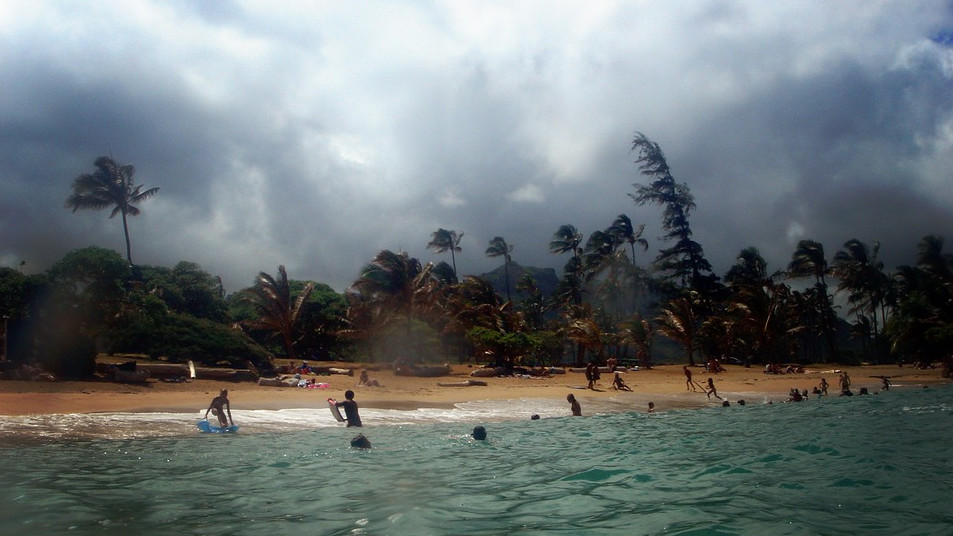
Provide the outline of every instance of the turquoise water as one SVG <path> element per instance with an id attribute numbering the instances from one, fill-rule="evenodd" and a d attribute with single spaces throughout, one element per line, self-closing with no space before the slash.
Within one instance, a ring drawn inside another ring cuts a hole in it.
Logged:
<path id="1" fill-rule="evenodd" d="M 950 499 L 953 488 L 953 387 L 925 389 L 898 389 L 865 397 L 813 399 L 801 403 L 763 404 L 660 412 L 616 412 L 579 418 L 559 417 L 567 408 L 538 400 L 540 420 L 504 420 L 514 407 L 486 405 L 441 412 L 362 412 L 374 449 L 363 451 L 347 447 L 356 430 L 330 426 L 287 426 L 304 415 L 282 412 L 243 414 L 242 431 L 234 435 L 195 434 L 192 416 L 132 416 L 149 433 L 117 439 L 63 436 L 46 419 L 0 419 L 0 534 L 366 535 L 639 534 L 712 535 L 802 535 L 837 534 L 944 535 L 953 533 Z M 109 429 L 93 417 L 75 416 L 71 426 Z M 487 442 L 474 441 L 466 435 L 476 423 L 487 426 Z M 530 411 L 525 400 L 516 409 Z"/>

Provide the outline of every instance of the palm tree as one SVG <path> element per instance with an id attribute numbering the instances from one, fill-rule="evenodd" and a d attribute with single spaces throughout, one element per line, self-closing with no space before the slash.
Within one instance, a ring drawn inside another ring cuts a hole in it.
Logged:
<path id="1" fill-rule="evenodd" d="M 369 263 L 363 267 L 360 278 L 351 285 L 380 306 L 382 310 L 394 316 L 403 316 L 407 323 L 408 333 L 412 328 L 414 312 L 423 308 L 429 303 L 432 287 L 432 264 L 423 265 L 416 258 L 412 258 L 405 252 L 396 253 L 388 250 L 383 250 Z"/>
<path id="2" fill-rule="evenodd" d="M 697 335 L 699 327 L 699 316 L 697 312 L 697 306 L 699 299 L 698 293 L 694 291 L 686 291 L 683 296 L 671 300 L 655 320 L 658 333 L 682 345 L 685 350 L 689 365 L 695 366 L 694 357 Z"/>
<path id="3" fill-rule="evenodd" d="M 127 260 L 132 265 L 127 215 L 136 216 L 141 212 L 135 204 L 154 196 L 159 191 L 158 186 L 142 191 L 142 185 L 134 185 L 133 178 L 135 168 L 131 165 L 121 165 L 111 158 L 103 156 L 96 159 L 94 163 L 96 171 L 77 176 L 72 183 L 73 192 L 66 201 L 65 206 L 75 212 L 80 209 L 100 210 L 113 207 L 110 218 L 121 213 L 126 246 Z"/>
<path id="4" fill-rule="evenodd" d="M 851 312 L 857 315 L 858 319 L 869 312 L 868 322 L 872 322 L 873 334 L 878 335 L 878 313 L 884 313 L 882 306 L 885 298 L 887 278 L 883 271 L 883 263 L 877 259 L 880 245 L 875 241 L 872 247 L 856 239 L 851 239 L 845 243 L 843 249 L 835 254 L 832 264 L 832 271 L 839 279 L 838 290 L 848 290 L 848 302 L 852 305 Z"/>
<path id="5" fill-rule="evenodd" d="M 304 304 L 310 296 L 314 288 L 314 282 L 308 282 L 296 298 L 292 298 L 290 285 L 284 265 L 279 265 L 278 270 L 278 279 L 264 272 L 260 272 L 253 287 L 245 292 L 244 299 L 253 306 L 258 314 L 258 320 L 248 322 L 249 327 L 271 331 L 281 337 L 289 359 L 296 360 L 297 355 L 294 349 L 295 337 Z"/>
<path id="6" fill-rule="evenodd" d="M 505 281 L 507 297 L 507 302 L 512 302 L 510 291 L 509 274 L 509 266 L 511 259 L 510 254 L 515 246 L 507 244 L 504 238 L 500 236 L 496 236 L 490 241 L 485 253 L 488 257 L 504 256 Z"/>
<path id="7" fill-rule="evenodd" d="M 581 252 L 579 246 L 582 240 L 582 235 L 572 224 L 565 224 L 560 226 L 554 234 L 549 244 L 549 249 L 552 254 L 560 254 L 571 251 L 574 257 L 578 257 Z"/>
<path id="8" fill-rule="evenodd" d="M 647 251 L 649 245 L 647 240 L 642 237 L 645 225 L 641 223 L 636 230 L 633 225 L 629 217 L 624 214 L 620 214 L 615 219 L 606 232 L 613 236 L 618 241 L 627 243 L 630 245 L 632 256 L 632 263 L 635 264 L 635 245 L 638 244 L 642 247 L 643 251 Z"/>
<path id="9" fill-rule="evenodd" d="M 464 234 L 465 233 L 458 233 L 453 230 L 447 230 L 439 227 L 438 230 L 432 233 L 432 239 L 427 245 L 427 249 L 434 249 L 436 253 L 444 253 L 450 250 L 454 277 L 458 278 L 455 260 L 455 253 L 463 250 L 458 246 Z"/>
<path id="10" fill-rule="evenodd" d="M 837 353 L 835 338 L 835 320 L 836 316 L 828 292 L 828 288 L 825 276 L 830 272 L 826 261 L 822 244 L 812 240 L 801 240 L 798 244 L 796 249 L 788 266 L 788 272 L 793 277 L 815 277 L 815 284 L 816 298 L 821 321 L 820 330 L 825 336 L 832 357 L 836 359 Z"/>

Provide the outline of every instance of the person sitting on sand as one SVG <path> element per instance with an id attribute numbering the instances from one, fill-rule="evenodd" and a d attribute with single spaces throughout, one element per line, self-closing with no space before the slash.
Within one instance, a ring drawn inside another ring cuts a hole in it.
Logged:
<path id="1" fill-rule="evenodd" d="M 581 406 L 575 398 L 573 394 L 567 394 L 567 400 L 570 404 L 571 410 L 573 416 L 582 416 L 581 410 Z"/>
<path id="2" fill-rule="evenodd" d="M 210 411 L 217 416 L 221 427 L 225 428 L 229 426 L 229 421 L 234 427 L 234 424 L 230 410 L 230 403 L 227 397 L 228 393 L 227 389 L 223 389 L 217 397 L 213 398 L 208 409 L 207 410 L 204 418 L 207 420 Z M 226 417 L 226 411 L 227 413 L 227 420 Z"/>
<path id="3" fill-rule="evenodd" d="M 623 391 L 633 391 L 624 381 L 621 377 L 619 372 L 616 372 L 614 378 L 613 383 L 613 387 L 618 390 Z"/>
<path id="4" fill-rule="evenodd" d="M 362 386 L 379 387 L 381 386 L 377 380 L 373 379 L 369 379 L 368 373 L 365 368 L 361 373 L 359 379 L 358 386 Z"/>
<path id="5" fill-rule="evenodd" d="M 345 415 L 347 422 L 347 427 L 362 427 L 362 422 L 358 412 L 358 406 L 354 399 L 355 393 L 351 390 L 347 390 L 345 393 L 345 401 L 334 403 L 338 407 L 344 407 Z"/>

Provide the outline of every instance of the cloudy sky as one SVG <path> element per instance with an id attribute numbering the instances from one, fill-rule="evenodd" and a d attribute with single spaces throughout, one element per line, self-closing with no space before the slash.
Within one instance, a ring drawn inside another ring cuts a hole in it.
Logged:
<path id="1" fill-rule="evenodd" d="M 830 258 L 849 238 L 881 242 L 881 258 L 890 266 L 912 262 L 918 240 L 927 233 L 945 236 L 953 252 L 953 4 L 948 1 L 659 1 L 653 2 L 465 1 L 298 2 L 288 1 L 83 1 L 3 0 L 0 4 L 0 264 L 42 272 L 71 249 L 94 245 L 124 251 L 121 222 L 105 213 L 64 209 L 73 179 L 103 154 L 136 166 L 136 182 L 162 189 L 130 223 L 135 263 L 172 266 L 186 259 L 223 278 L 229 293 L 250 285 L 258 271 L 274 272 L 283 263 L 292 278 L 316 280 L 343 291 L 381 249 L 403 250 L 424 261 L 449 260 L 425 248 L 432 232 L 441 227 L 465 233 L 457 263 L 461 273 L 484 273 L 500 263 L 483 255 L 490 239 L 499 234 L 515 247 L 512 258 L 521 264 L 561 268 L 565 261 L 548 253 L 547 244 L 560 224 L 571 223 L 586 234 L 607 227 L 620 212 L 645 225 L 651 248 L 641 261 L 650 262 L 659 247 L 659 208 L 636 206 L 627 195 L 641 178 L 629 146 L 638 131 L 660 144 L 678 181 L 687 183 L 697 202 L 691 225 L 718 273 L 723 274 L 742 247 L 757 246 L 774 270 L 786 265 L 798 239 L 820 240 Z"/>

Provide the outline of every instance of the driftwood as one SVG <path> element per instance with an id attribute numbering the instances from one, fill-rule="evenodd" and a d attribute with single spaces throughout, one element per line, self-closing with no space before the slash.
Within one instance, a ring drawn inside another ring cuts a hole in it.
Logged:
<path id="1" fill-rule="evenodd" d="M 430 366 L 420 365 L 400 366 L 396 368 L 395 375 L 403 376 L 426 377 L 434 377 L 450 375 L 452 369 L 448 363 L 443 365 L 436 365 Z"/>
<path id="2" fill-rule="evenodd" d="M 481 386 L 487 386 L 487 382 L 483 381 L 475 380 L 465 380 L 467 381 L 455 382 L 438 382 L 437 385 L 443 387 L 458 387 Z"/>

